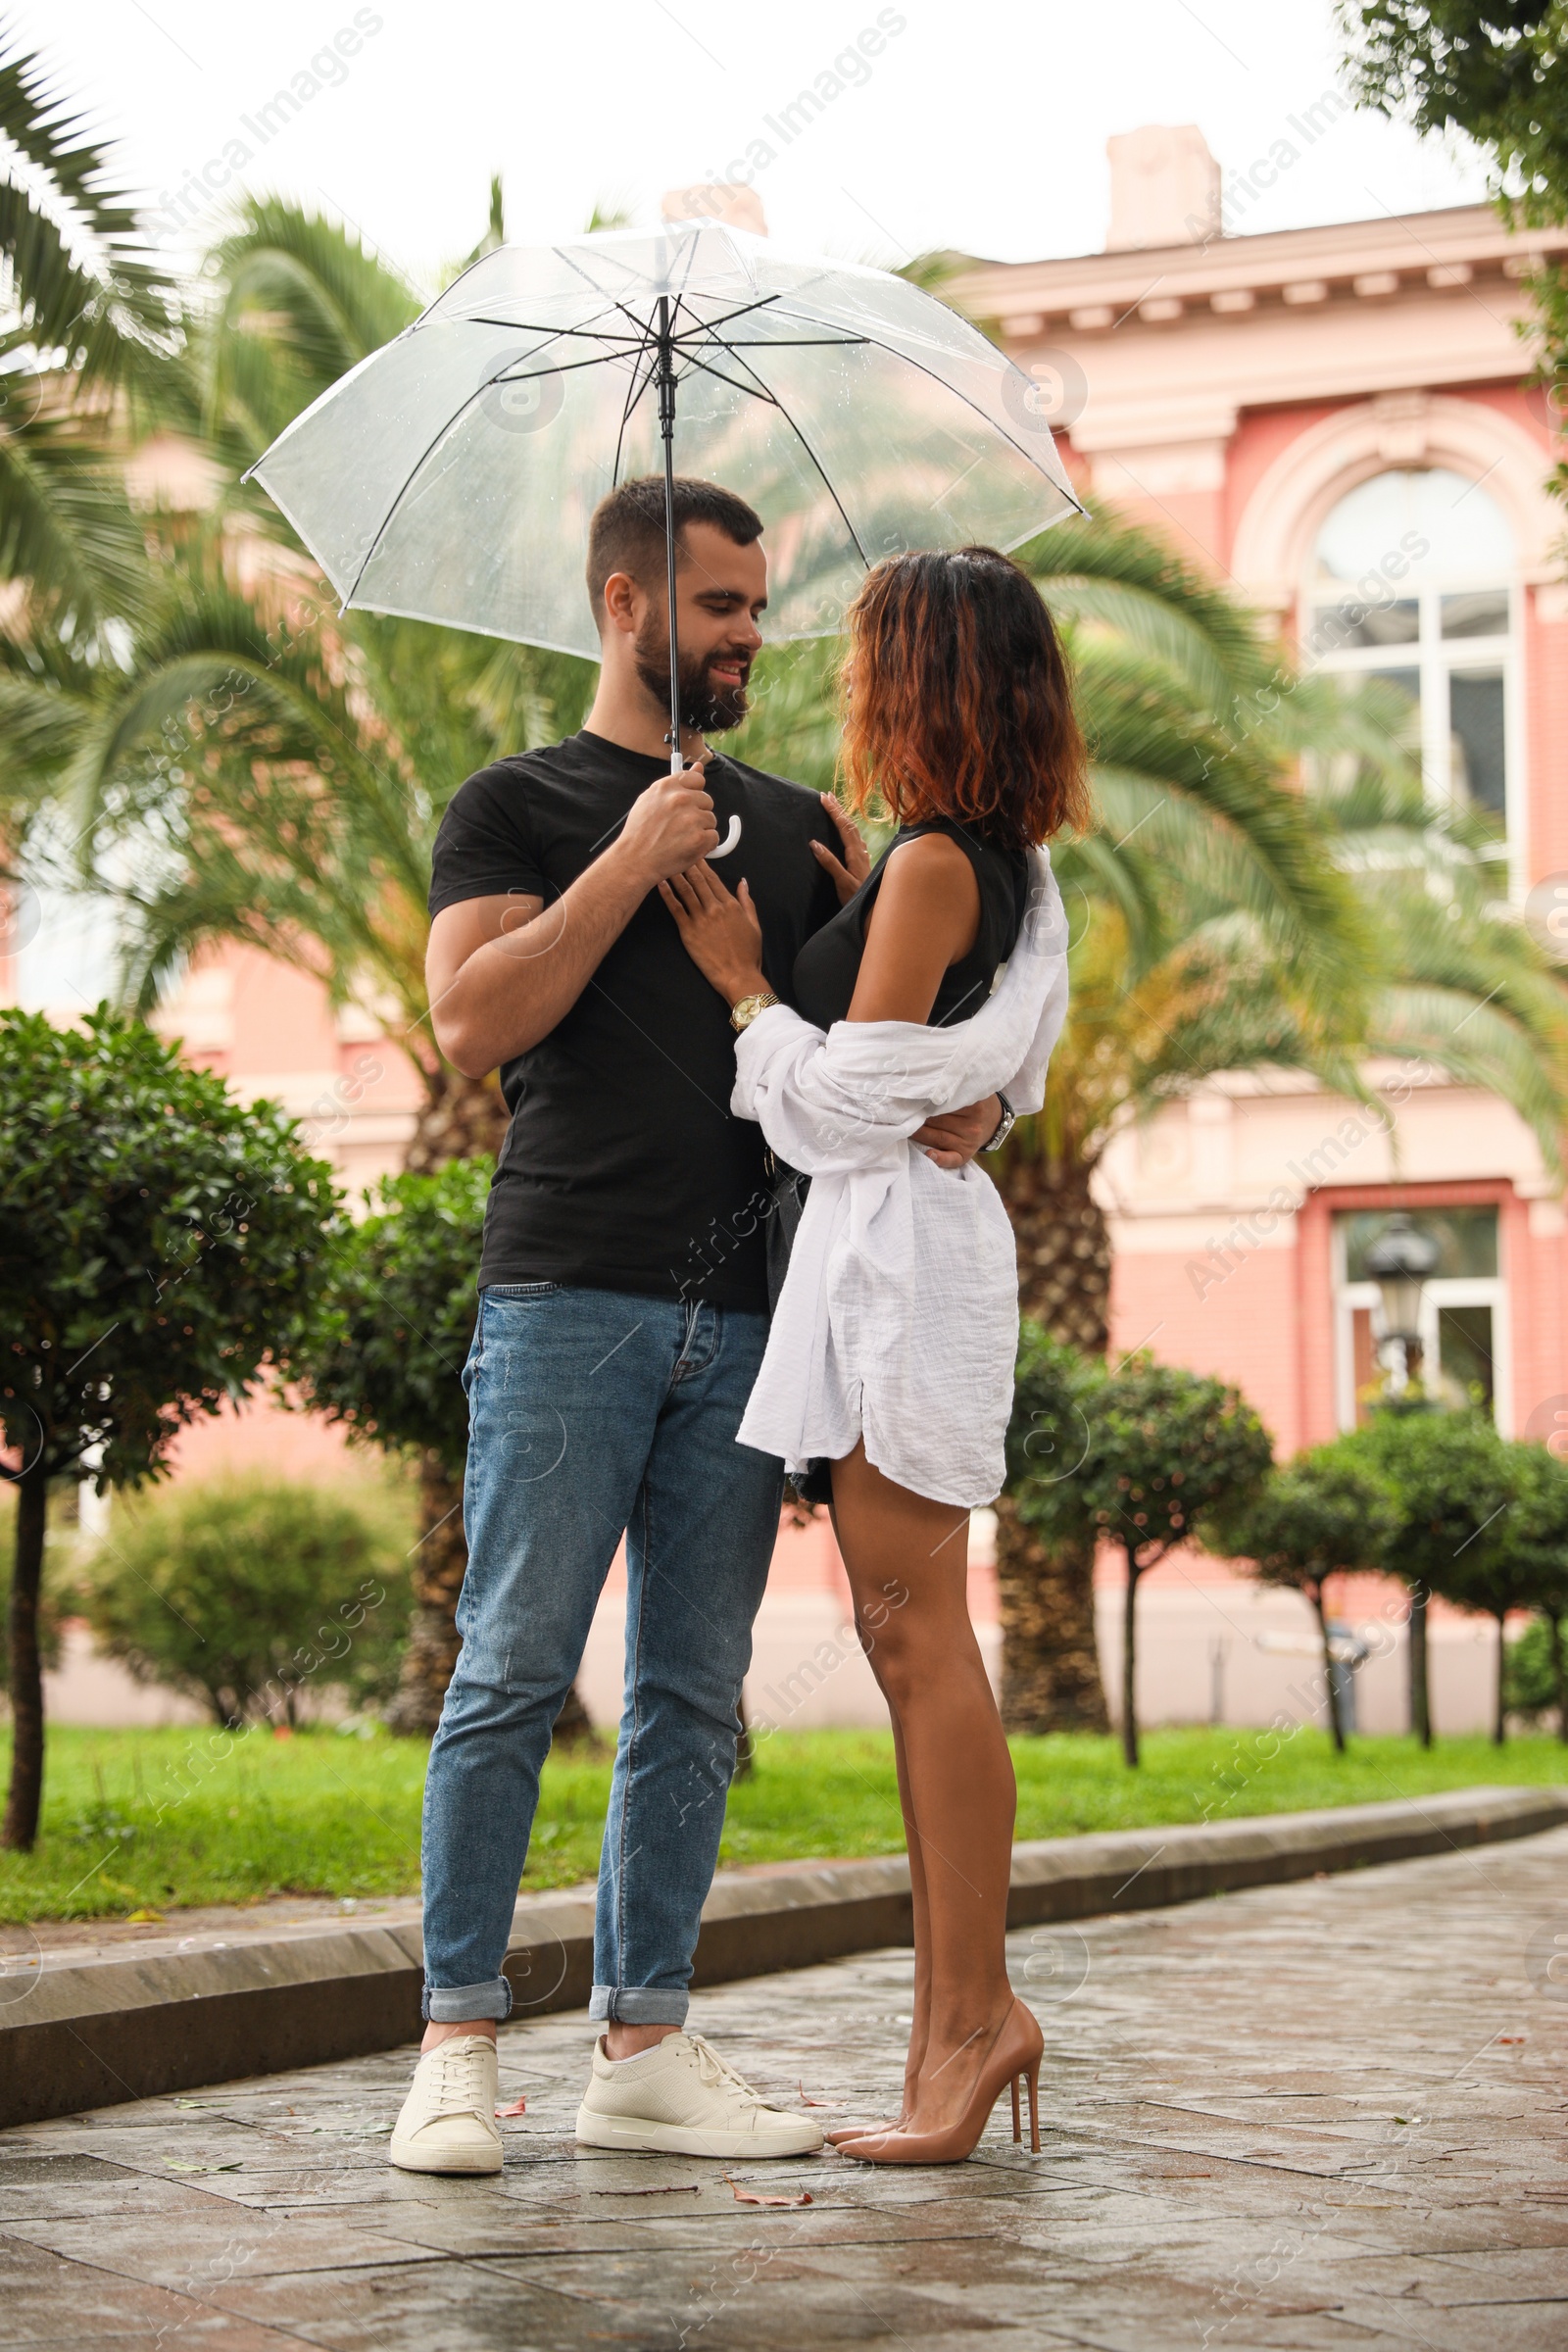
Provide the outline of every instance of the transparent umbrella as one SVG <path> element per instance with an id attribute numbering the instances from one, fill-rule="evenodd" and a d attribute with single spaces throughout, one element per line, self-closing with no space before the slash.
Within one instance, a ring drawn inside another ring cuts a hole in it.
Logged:
<path id="1" fill-rule="evenodd" d="M 867 268 L 789 255 L 749 232 L 702 221 L 651 234 L 612 230 L 549 248 L 500 248 L 473 265 L 401 336 L 361 363 L 291 424 L 252 470 L 324 569 L 343 603 L 598 658 L 599 644 L 583 579 L 589 520 L 599 499 L 623 478 L 659 471 L 698 475 L 731 488 L 763 515 L 769 559 L 769 636 L 791 638 L 833 632 L 868 566 L 891 553 L 981 543 L 1011 549 L 1077 507 L 1032 382 L 971 324 L 906 280 Z M 671 761 L 679 765 L 675 645 L 671 644 Z"/>

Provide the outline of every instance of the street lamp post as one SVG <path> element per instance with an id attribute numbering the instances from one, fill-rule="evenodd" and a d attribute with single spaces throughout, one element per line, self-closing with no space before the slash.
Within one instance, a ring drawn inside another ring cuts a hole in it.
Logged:
<path id="1" fill-rule="evenodd" d="M 1396 1211 L 1365 1253 L 1366 1273 L 1379 1284 L 1384 1326 L 1382 1348 L 1397 1350 L 1389 1366 L 1395 1394 L 1402 1393 L 1418 1368 L 1422 1348 L 1420 1312 L 1424 1286 L 1439 1264 L 1440 1247 L 1430 1235 L 1413 1226 L 1406 1212 Z"/>
<path id="2" fill-rule="evenodd" d="M 1379 1284 L 1385 1331 L 1382 1346 L 1394 1354 L 1389 1368 L 1394 1395 L 1402 1395 L 1420 1363 L 1422 1293 L 1439 1260 L 1440 1250 L 1435 1239 L 1413 1226 L 1406 1212 L 1396 1211 L 1367 1250 L 1364 1262 L 1367 1274 Z M 1407 1645 L 1410 1728 L 1423 1746 L 1431 1745 L 1427 1631 L 1427 1594 L 1422 1585 L 1411 1586 Z"/>

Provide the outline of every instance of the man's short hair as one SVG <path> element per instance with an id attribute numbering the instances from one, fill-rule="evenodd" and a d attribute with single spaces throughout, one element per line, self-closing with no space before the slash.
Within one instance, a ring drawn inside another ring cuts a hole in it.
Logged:
<path id="1" fill-rule="evenodd" d="M 662 474 L 633 478 L 619 485 L 600 502 L 591 518 L 586 576 L 596 621 L 603 618 L 605 583 L 613 571 L 625 571 L 650 593 L 660 593 L 665 579 L 666 544 L 664 482 Z M 676 477 L 673 484 L 673 513 L 678 557 L 684 554 L 683 533 L 691 523 L 711 523 L 737 546 L 749 546 L 761 536 L 763 521 L 745 501 L 717 484 L 687 477 Z"/>

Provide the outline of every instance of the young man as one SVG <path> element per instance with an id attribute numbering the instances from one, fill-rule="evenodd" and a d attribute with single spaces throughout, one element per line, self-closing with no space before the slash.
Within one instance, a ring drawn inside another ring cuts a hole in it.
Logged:
<path id="1" fill-rule="evenodd" d="M 615 490 L 592 517 L 587 578 L 604 648 L 600 683 L 584 731 L 550 749 L 505 760 L 467 779 L 451 802 L 435 846 L 427 975 L 436 1040 L 467 1076 L 499 1068 L 512 1121 L 490 1196 L 479 1274 L 480 1311 L 468 1362 L 467 1570 L 458 1616 L 464 1642 L 429 1759 L 423 1834 L 427 2034 L 390 2157 L 415 2172 L 497 2172 L 495 2030 L 512 2003 L 502 1965 L 554 1720 L 577 1671 L 603 1582 L 624 1532 L 628 1574 L 625 1699 L 600 1868 L 591 2016 L 604 2021 L 576 2129 L 586 2144 L 729 2157 L 803 2154 L 822 2142 L 813 2121 L 769 2108 L 701 2037 L 684 2033 L 691 1963 L 734 1767 L 738 1700 L 780 1514 L 781 1463 L 734 1442 L 766 1338 L 764 1146 L 756 1126 L 730 1115 L 734 1042 L 723 1004 L 687 956 L 656 885 L 705 857 L 734 889 L 744 875 L 760 916 L 769 983 L 788 1001 L 795 955 L 867 868 L 855 829 L 818 795 L 706 751 L 703 738 L 741 722 L 767 582 L 759 516 L 731 493 L 692 480 L 675 485 L 684 772 L 669 774 L 664 486 L 653 476 Z M 995 1100 L 922 1132 L 932 1145 L 970 1153 L 998 1124 Z"/>

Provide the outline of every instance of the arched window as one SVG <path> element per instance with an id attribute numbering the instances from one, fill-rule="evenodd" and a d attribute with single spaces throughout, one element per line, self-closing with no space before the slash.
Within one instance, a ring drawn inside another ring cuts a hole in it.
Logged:
<path id="1" fill-rule="evenodd" d="M 1317 666 L 1381 676 L 1409 703 L 1411 749 L 1419 748 L 1428 791 L 1470 808 L 1505 846 L 1521 793 L 1513 757 L 1511 627 L 1515 555 L 1509 522 L 1482 483 L 1444 468 L 1388 470 L 1361 483 L 1331 510 L 1318 532 L 1303 641 L 1305 654 Z"/>

